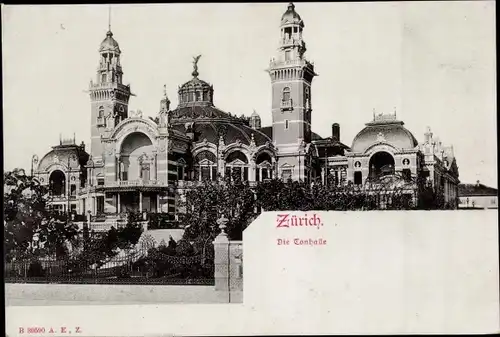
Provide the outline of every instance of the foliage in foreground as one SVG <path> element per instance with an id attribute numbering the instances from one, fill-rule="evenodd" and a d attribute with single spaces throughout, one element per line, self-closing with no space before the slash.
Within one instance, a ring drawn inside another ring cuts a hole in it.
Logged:
<path id="1" fill-rule="evenodd" d="M 65 216 L 47 209 L 48 190 L 32 177 L 25 174 L 22 169 L 4 173 L 4 256 L 7 261 L 21 258 L 28 254 L 36 253 L 40 255 L 53 255 L 60 257 L 67 255 L 73 245 L 78 245 L 78 228 Z M 39 244 L 36 246 L 32 245 L 35 240 Z"/>
<path id="2" fill-rule="evenodd" d="M 450 205 L 445 205 L 442 191 L 435 192 L 432 186 L 414 180 L 407 182 L 401 180 L 383 180 L 378 182 L 377 189 L 368 190 L 366 186 L 356 186 L 352 184 L 337 186 L 323 184 L 319 183 L 311 184 L 300 181 L 283 181 L 279 179 L 271 179 L 251 186 L 236 176 L 231 179 L 222 179 L 218 181 L 205 181 L 199 186 L 187 191 L 181 204 L 185 213 L 181 215 L 182 223 L 186 225 L 185 238 L 192 239 L 199 237 L 206 238 L 218 236 L 220 229 L 215 220 L 223 216 L 228 220 L 226 232 L 231 240 L 241 240 L 243 230 L 263 211 L 272 211 L 295 210 L 305 211 L 316 210 L 336 210 L 340 211 L 359 210 L 376 210 L 382 208 L 390 210 L 436 209 L 450 208 Z M 411 183 L 421 187 L 415 193 L 408 193 L 408 187 Z M 417 204 L 413 204 L 415 199 L 419 200 Z"/>

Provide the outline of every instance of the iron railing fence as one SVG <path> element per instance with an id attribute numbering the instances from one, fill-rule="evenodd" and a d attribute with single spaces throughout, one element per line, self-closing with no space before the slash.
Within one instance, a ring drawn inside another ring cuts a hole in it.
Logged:
<path id="1" fill-rule="evenodd" d="M 75 256 L 69 256 L 62 259 L 42 258 L 34 256 L 25 259 L 4 263 L 4 282 L 9 283 L 52 283 L 75 284 L 131 284 L 186 285 L 213 285 L 213 257 L 202 254 L 187 256 L 168 255 L 157 250 L 151 250 L 147 252 L 142 250 L 130 252 L 123 256 L 119 255 L 109 258 L 103 258 L 96 253 L 82 254 Z"/>

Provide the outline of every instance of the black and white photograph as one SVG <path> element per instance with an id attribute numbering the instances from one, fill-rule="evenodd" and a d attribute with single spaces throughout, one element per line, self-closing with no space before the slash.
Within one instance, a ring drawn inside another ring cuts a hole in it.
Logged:
<path id="1" fill-rule="evenodd" d="M 403 214 L 410 218 L 427 211 L 456 217 L 473 212 L 478 216 L 498 211 L 496 103 L 495 3 L 491 1 L 457 2 L 404 2 L 95 4 L 83 5 L 2 5 L 4 180 L 4 277 L 7 307 L 161 304 L 243 304 L 246 273 L 244 251 L 246 230 L 266 212 L 276 212 L 278 219 L 288 219 L 288 212 L 303 212 L 289 226 L 307 226 L 317 214 Z M 329 239 L 299 240 L 301 245 L 320 246 Z"/>

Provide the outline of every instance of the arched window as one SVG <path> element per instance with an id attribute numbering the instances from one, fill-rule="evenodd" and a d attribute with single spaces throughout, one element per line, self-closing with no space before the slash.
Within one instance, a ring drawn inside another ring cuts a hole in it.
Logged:
<path id="1" fill-rule="evenodd" d="M 259 154 L 256 161 L 256 181 L 262 181 L 268 179 L 272 179 L 273 176 L 272 171 L 272 161 L 271 157 L 268 153 L 264 152 L 264 153 Z"/>
<path id="2" fill-rule="evenodd" d="M 140 178 L 145 181 L 149 181 L 150 179 L 150 164 L 148 163 L 142 163 L 140 167 L 141 167 L 140 174 Z"/>
<path id="3" fill-rule="evenodd" d="M 100 125 L 104 125 L 105 121 L 104 120 L 104 108 L 103 106 L 99 106 L 98 111 L 97 120 L 97 124 Z"/>
<path id="4" fill-rule="evenodd" d="M 291 96 L 290 91 L 291 93 L 290 87 L 285 87 L 283 90 L 282 97 L 283 101 L 289 101 L 291 97 L 290 94 Z"/>
<path id="5" fill-rule="evenodd" d="M 225 176 L 232 179 L 236 177 L 241 177 L 242 181 L 247 181 L 249 177 L 249 167 L 248 160 L 245 154 L 240 151 L 233 151 L 226 157 Z"/>
<path id="6" fill-rule="evenodd" d="M 185 160 L 182 158 L 177 161 L 177 179 L 180 180 L 185 180 L 186 164 L 187 164 Z"/>
<path id="7" fill-rule="evenodd" d="M 139 175 L 140 179 L 144 180 L 145 181 L 149 181 L 150 179 L 150 173 L 151 159 L 145 154 L 144 154 L 139 157 L 138 162 L 139 160 L 139 170 L 140 168 Z"/>
<path id="8" fill-rule="evenodd" d="M 59 170 L 55 170 L 50 174 L 49 179 L 49 187 L 51 195 L 56 196 L 62 196 L 66 194 L 65 189 L 66 191 L 66 178 L 65 174 L 61 171 Z"/>
<path id="9" fill-rule="evenodd" d="M 127 168 L 123 159 L 122 160 L 119 165 L 120 173 L 120 180 L 125 181 L 129 180 L 128 179 L 128 173 Z"/>
<path id="10" fill-rule="evenodd" d="M 194 175 L 194 180 L 202 181 L 203 180 L 217 180 L 217 160 L 215 155 L 211 152 L 206 150 L 201 152 L 195 156 Z"/>

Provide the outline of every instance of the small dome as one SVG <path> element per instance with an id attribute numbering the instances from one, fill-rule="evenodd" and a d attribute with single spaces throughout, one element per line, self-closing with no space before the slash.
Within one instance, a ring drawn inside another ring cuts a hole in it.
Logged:
<path id="1" fill-rule="evenodd" d="M 282 25 L 287 24 L 297 24 L 303 27 L 304 25 L 302 20 L 300 16 L 295 10 L 295 6 L 293 3 L 289 3 L 288 7 L 286 12 L 282 15 L 281 22 Z"/>
<path id="2" fill-rule="evenodd" d="M 113 52 L 120 53 L 119 45 L 117 41 L 113 38 L 113 33 L 109 30 L 106 35 L 106 37 L 102 42 L 99 49 L 100 52 L 112 51 Z"/>
<path id="3" fill-rule="evenodd" d="M 179 99 L 179 107 L 195 104 L 200 105 L 211 105 L 213 102 L 213 87 L 208 83 L 196 77 L 185 83 L 180 87 L 178 91 Z"/>
<path id="4" fill-rule="evenodd" d="M 259 118 L 260 118 L 260 115 L 254 110 L 252 114 L 250 114 L 252 115 L 250 116 L 256 118 L 254 117 Z"/>
<path id="5" fill-rule="evenodd" d="M 351 148 L 353 152 L 359 153 L 363 153 L 372 145 L 382 142 L 387 143 L 399 149 L 412 149 L 418 146 L 418 142 L 410 131 L 405 128 L 403 122 L 398 121 L 387 123 L 368 123 L 366 127 L 357 134 L 353 141 Z"/>
<path id="6" fill-rule="evenodd" d="M 61 145 L 57 146 L 54 146 L 52 150 L 45 155 L 40 161 L 37 168 L 37 171 L 44 171 L 48 169 L 52 164 L 60 164 L 66 166 L 69 160 L 70 165 L 72 169 L 85 166 L 89 158 L 89 154 L 80 146 L 74 145 Z M 73 157 L 78 159 L 74 161 Z"/>
<path id="7" fill-rule="evenodd" d="M 180 88 L 180 90 L 199 89 L 211 89 L 211 85 L 206 82 L 195 77 L 191 80 L 183 84 Z"/>

